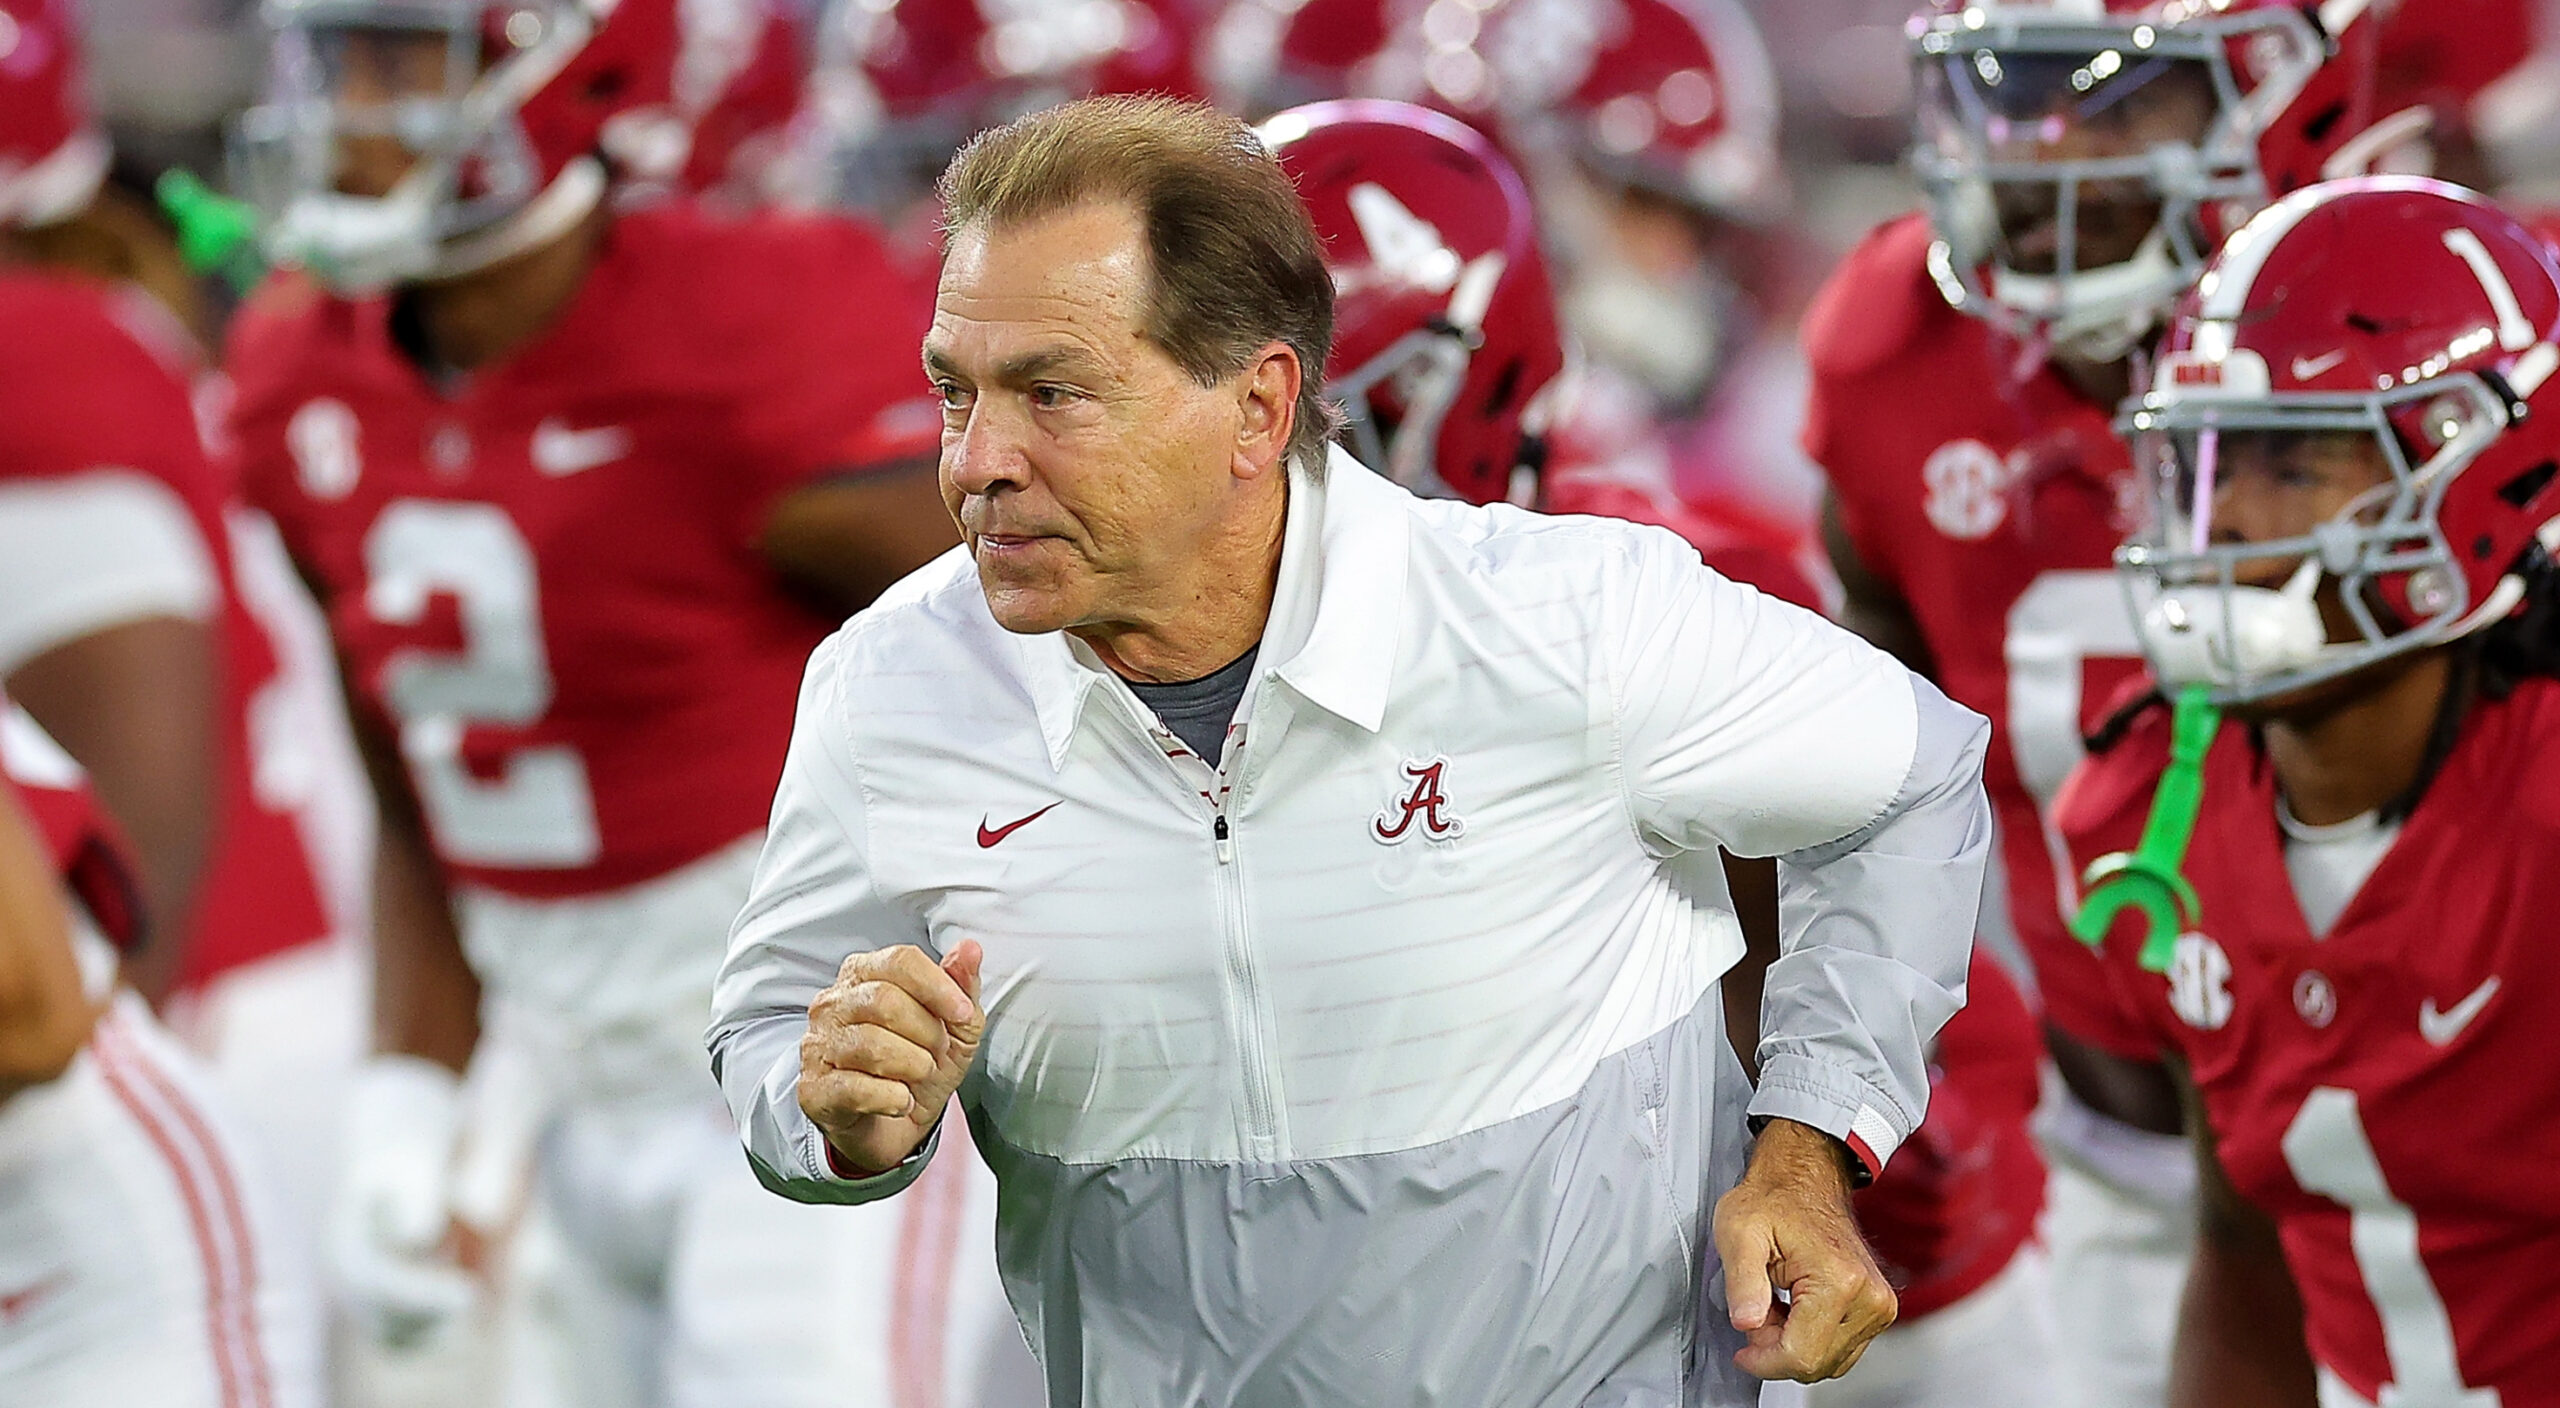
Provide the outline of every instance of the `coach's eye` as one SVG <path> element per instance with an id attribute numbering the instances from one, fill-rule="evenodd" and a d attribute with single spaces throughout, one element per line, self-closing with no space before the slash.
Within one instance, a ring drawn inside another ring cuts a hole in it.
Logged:
<path id="1" fill-rule="evenodd" d="M 941 405 L 946 410 L 966 410 L 972 396 L 967 390 L 956 383 L 948 381 L 937 381 L 934 388 Z"/>
<path id="2" fill-rule="evenodd" d="M 1060 409 L 1078 399 L 1078 393 L 1069 388 L 1053 384 L 1036 384 L 1032 389 L 1030 395 L 1033 405 L 1039 409 Z"/>

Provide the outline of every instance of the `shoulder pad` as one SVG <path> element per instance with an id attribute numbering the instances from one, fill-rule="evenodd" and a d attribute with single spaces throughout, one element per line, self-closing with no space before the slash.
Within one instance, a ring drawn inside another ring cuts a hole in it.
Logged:
<path id="1" fill-rule="evenodd" d="M 2106 717 L 2124 719 L 2121 731 L 2109 745 L 2085 758 L 2072 772 L 2053 802 L 2053 823 L 2077 852 L 2094 837 L 2114 841 L 2117 832 L 2128 825 L 2137 831 L 2146 817 L 2157 784 L 2168 763 L 2172 715 L 2166 704 L 2123 716 L 2152 687 L 2147 676 L 2131 682 L 2111 701 Z"/>

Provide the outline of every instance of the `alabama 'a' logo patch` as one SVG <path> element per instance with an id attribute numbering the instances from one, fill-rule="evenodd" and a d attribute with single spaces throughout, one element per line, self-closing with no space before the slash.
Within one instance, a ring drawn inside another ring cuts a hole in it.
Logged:
<path id="1" fill-rule="evenodd" d="M 1464 834 L 1465 824 L 1451 809 L 1443 788 L 1449 760 L 1442 756 L 1423 761 L 1406 761 L 1399 770 L 1404 786 L 1400 799 L 1389 804 L 1372 818 L 1372 836 L 1383 844 L 1396 844 L 1417 831 L 1426 841 L 1452 840 Z"/>

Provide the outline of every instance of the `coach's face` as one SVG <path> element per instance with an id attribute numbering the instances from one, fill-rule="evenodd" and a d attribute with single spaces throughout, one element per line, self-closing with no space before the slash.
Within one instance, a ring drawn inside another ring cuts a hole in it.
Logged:
<path id="1" fill-rule="evenodd" d="M 1020 223 L 955 232 L 944 261 L 924 360 L 944 410 L 940 468 L 944 500 L 961 528 L 995 619 L 1015 632 L 1156 630 L 1197 602 L 1197 566 L 1238 520 L 1240 504 L 1275 487 L 1296 389 L 1294 357 L 1282 378 L 1271 376 L 1269 353 L 1235 377 L 1204 388 L 1141 332 L 1150 288 L 1150 262 L 1138 213 L 1123 203 L 1088 203 Z"/>

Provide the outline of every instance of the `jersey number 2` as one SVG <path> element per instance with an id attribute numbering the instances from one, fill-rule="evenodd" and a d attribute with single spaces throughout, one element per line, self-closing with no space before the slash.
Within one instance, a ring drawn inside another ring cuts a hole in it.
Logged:
<path id="1" fill-rule="evenodd" d="M 535 559 L 520 531 L 502 510 L 490 505 L 404 500 L 387 506 L 366 537 L 367 610 L 376 619 L 392 626 L 417 623 L 436 594 L 451 595 L 459 605 L 464 648 L 457 654 L 407 648 L 393 653 L 385 668 L 385 692 L 401 723 L 401 748 L 441 850 L 456 862 L 507 867 L 573 868 L 593 862 L 600 848 L 588 772 L 576 750 L 563 744 L 516 749 L 493 781 L 477 776 L 465 765 L 461 744 L 471 724 L 525 725 L 542 718 L 554 698 L 542 633 Z"/>
<path id="2" fill-rule="evenodd" d="M 2391 1194 L 2361 1120 L 2356 1094 L 2332 1087 L 2314 1087 L 2286 1131 L 2281 1148 L 2300 1187 L 2345 1206 L 2350 1212 L 2350 1241 L 2365 1287 L 2379 1318 L 2393 1381 L 2380 1390 L 2378 1408 L 2501 1408 L 2497 1390 L 2465 1387 L 2459 1370 L 2449 1315 L 2419 1256 L 2419 1230 L 2414 1211 Z"/>

